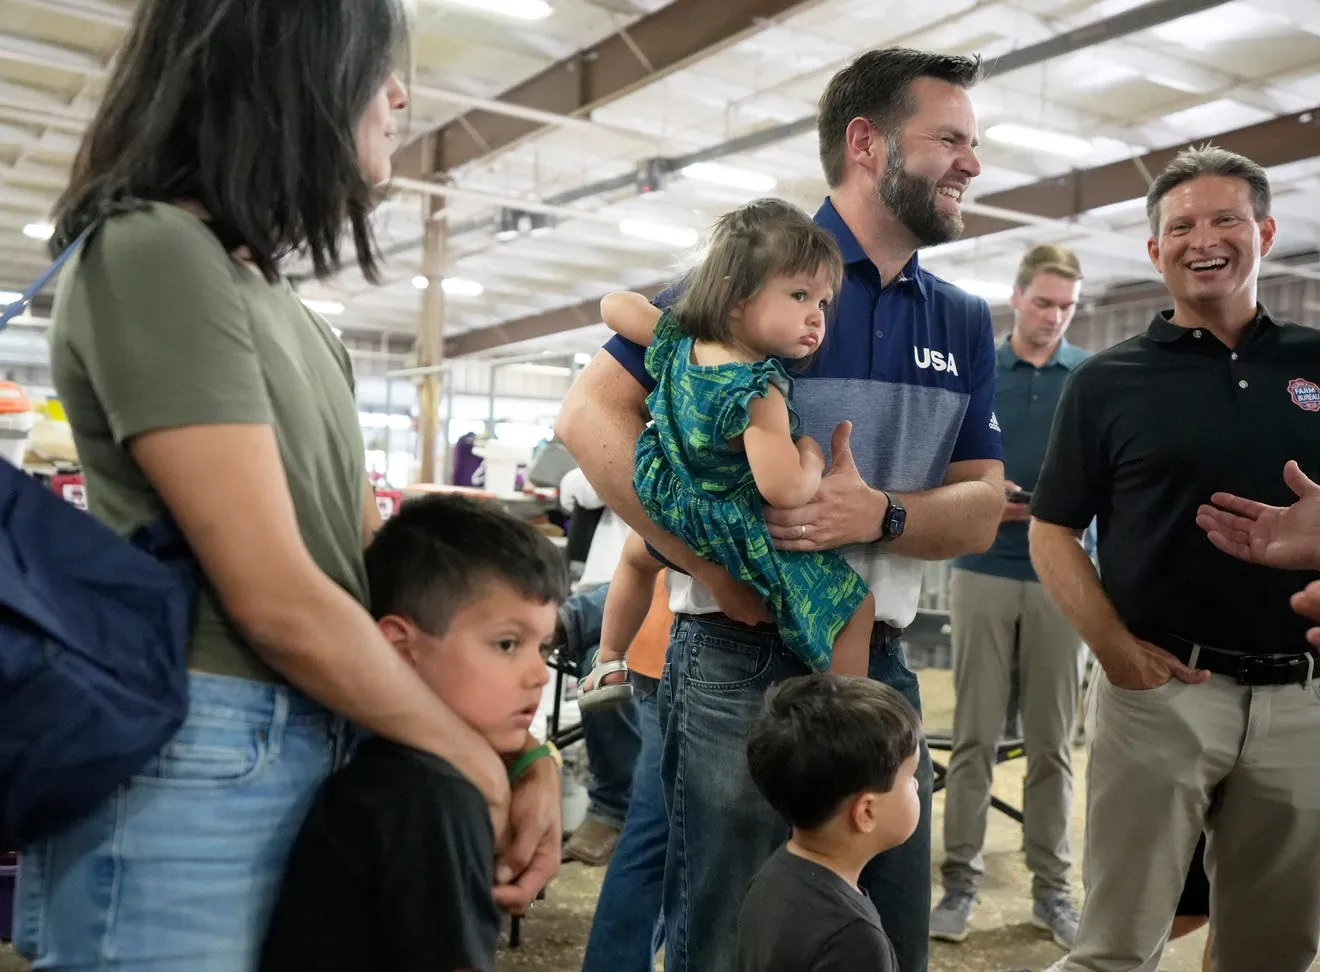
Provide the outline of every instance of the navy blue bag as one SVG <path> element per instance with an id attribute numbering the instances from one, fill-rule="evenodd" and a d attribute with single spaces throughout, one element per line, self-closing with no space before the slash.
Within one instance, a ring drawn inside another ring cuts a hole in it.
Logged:
<path id="1" fill-rule="evenodd" d="M 175 734 L 187 714 L 187 649 L 198 581 L 196 563 L 168 516 L 126 540 L 22 471 L 0 460 L 0 848 L 19 848 L 57 833 L 97 807 Z M 87 232 L 63 252 L 46 274 L 0 316 L 2 329 L 88 236 Z"/>

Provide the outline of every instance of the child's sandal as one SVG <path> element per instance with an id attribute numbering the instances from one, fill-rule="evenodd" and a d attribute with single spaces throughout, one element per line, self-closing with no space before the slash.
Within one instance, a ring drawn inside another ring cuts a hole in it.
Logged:
<path id="1" fill-rule="evenodd" d="M 633 697 L 634 690 L 630 680 L 626 677 L 629 670 L 626 660 L 598 662 L 582 682 L 577 704 L 580 712 L 586 712 L 617 707 L 626 703 Z M 616 672 L 622 672 L 626 676 L 621 682 L 602 683 L 603 677 Z"/>

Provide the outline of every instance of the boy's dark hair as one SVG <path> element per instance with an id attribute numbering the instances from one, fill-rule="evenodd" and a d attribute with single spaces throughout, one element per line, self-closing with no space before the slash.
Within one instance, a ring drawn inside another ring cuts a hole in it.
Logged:
<path id="1" fill-rule="evenodd" d="M 368 216 L 376 194 L 359 167 L 355 134 L 358 122 L 406 46 L 409 22 L 402 0 L 141 0 L 112 71 L 105 94 L 78 151 L 69 185 L 55 206 L 52 251 L 57 254 L 94 221 L 108 203 L 124 196 L 156 201 L 196 200 L 210 212 L 218 237 L 234 248 L 245 245 L 256 267 L 274 283 L 281 258 L 305 249 L 319 278 L 339 268 L 339 249 L 347 220 L 364 277 L 375 282 L 377 265 Z"/>
<path id="2" fill-rule="evenodd" d="M 1155 177 L 1148 188 L 1146 207 L 1151 234 L 1158 237 L 1160 233 L 1160 204 L 1166 195 L 1180 185 L 1202 176 L 1215 176 L 1240 179 L 1246 183 L 1251 192 L 1254 217 L 1258 223 L 1271 215 L 1271 189 L 1268 173 L 1257 163 L 1248 157 L 1211 145 L 1181 150 Z"/>
<path id="3" fill-rule="evenodd" d="M 378 532 L 365 553 L 372 617 L 399 616 L 410 620 L 430 635 L 443 636 L 456 613 L 496 581 L 504 582 L 519 594 L 538 603 L 561 602 L 568 596 L 569 576 L 564 556 L 544 535 L 494 502 L 449 495 L 433 495 L 406 501 Z"/>
<path id="4" fill-rule="evenodd" d="M 846 130 L 853 118 L 864 117 L 885 139 L 891 153 L 902 125 L 915 113 L 917 106 L 911 96 L 910 85 L 919 78 L 928 77 L 969 89 L 982 78 L 981 58 L 926 52 L 903 48 L 887 48 L 865 52 L 831 78 L 818 103 L 817 123 L 819 156 L 828 185 L 833 188 L 842 183 L 846 150 Z"/>
<path id="5" fill-rule="evenodd" d="M 848 798 L 863 792 L 889 792 L 902 763 L 916 752 L 922 732 L 919 716 L 907 700 L 891 686 L 865 678 L 822 673 L 788 679 L 769 692 L 762 712 L 749 731 L 747 753 L 750 775 L 767 802 L 794 827 L 813 831 L 828 822 Z"/>
<path id="6" fill-rule="evenodd" d="M 730 314 L 735 306 L 756 296 L 772 277 L 814 273 L 823 268 L 829 273 L 835 293 L 839 290 L 843 275 L 843 262 L 836 240 L 799 208 L 776 198 L 759 199 L 722 216 L 715 224 L 707 255 L 698 268 L 688 277 L 686 289 L 675 310 L 680 331 L 698 340 L 725 343 L 732 340 Z"/>

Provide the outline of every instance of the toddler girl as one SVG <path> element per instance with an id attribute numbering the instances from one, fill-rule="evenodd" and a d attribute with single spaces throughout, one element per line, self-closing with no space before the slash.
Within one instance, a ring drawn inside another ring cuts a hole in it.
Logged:
<path id="1" fill-rule="evenodd" d="M 647 514 L 703 558 L 717 563 L 761 594 L 787 646 L 812 670 L 866 675 L 875 605 L 867 584 L 837 553 L 777 551 L 763 516 L 764 504 L 787 509 L 803 506 L 816 494 L 824 469 L 823 451 L 809 436 L 797 436 L 798 418 L 791 404 L 792 381 L 780 359 L 803 360 L 818 350 L 824 337 L 826 310 L 842 279 L 843 261 L 832 237 L 791 204 L 771 199 L 756 201 L 719 219 L 707 254 L 675 308 L 662 314 L 638 293 L 612 293 L 602 300 L 602 319 L 617 333 L 648 348 L 644 363 L 657 384 L 647 400 L 653 421 L 638 440 L 634 485 Z M 600 653 L 578 703 L 583 711 L 629 699 L 625 651 L 646 617 L 660 564 L 637 534 L 629 537 L 606 599 Z M 603 679 L 624 672 L 612 685 Z"/>

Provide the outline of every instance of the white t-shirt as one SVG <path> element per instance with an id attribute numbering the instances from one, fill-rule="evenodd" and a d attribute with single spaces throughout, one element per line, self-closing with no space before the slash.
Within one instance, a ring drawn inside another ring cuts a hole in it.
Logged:
<path id="1" fill-rule="evenodd" d="M 629 533 L 629 527 L 611 510 L 606 507 L 595 530 L 579 584 L 586 587 L 609 583 L 621 558 L 623 547 Z M 570 515 L 577 509 L 599 509 L 605 507 L 603 502 L 580 468 L 576 468 L 564 476 L 560 484 L 560 505 Z"/>

